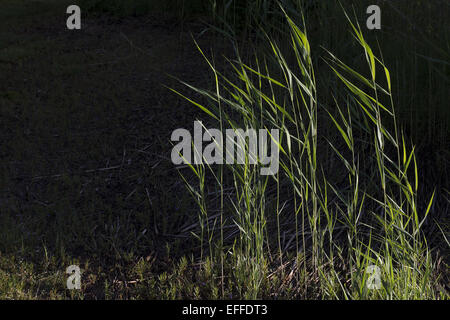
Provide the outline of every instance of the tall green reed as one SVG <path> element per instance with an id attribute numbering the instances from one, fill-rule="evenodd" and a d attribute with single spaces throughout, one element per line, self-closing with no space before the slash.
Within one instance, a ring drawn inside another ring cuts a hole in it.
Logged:
<path id="1" fill-rule="evenodd" d="M 198 47 L 213 72 L 215 89 L 205 90 L 183 83 L 207 99 L 208 105 L 195 102 L 176 92 L 207 113 L 222 129 L 227 128 L 279 129 L 280 135 L 275 142 L 280 152 L 280 171 L 272 176 L 260 176 L 259 171 L 261 162 L 257 154 L 252 154 L 248 141 L 241 139 L 241 148 L 247 152 L 244 164 L 227 164 L 218 168 L 203 164 L 189 166 L 199 179 L 199 193 L 189 180 L 185 179 L 189 188 L 197 198 L 201 213 L 200 226 L 202 242 L 206 229 L 211 259 L 214 259 L 214 251 L 219 249 L 222 274 L 225 255 L 233 257 L 233 271 L 240 296 L 253 299 L 259 297 L 269 269 L 277 263 L 283 271 L 289 248 L 282 239 L 286 233 L 281 222 L 291 219 L 293 227 L 289 229 L 295 242 L 294 267 L 298 284 L 304 296 L 355 299 L 379 298 L 396 299 L 434 297 L 434 263 L 421 228 L 431 208 L 434 194 L 430 198 L 425 210 L 421 212 L 417 203 L 418 171 L 414 148 L 410 151 L 397 125 L 390 74 L 382 58 L 377 57 L 364 37 L 360 26 L 347 16 L 353 35 L 363 52 L 369 71 L 368 77 L 353 69 L 328 51 L 328 63 L 333 73 L 346 89 L 334 98 L 334 105 L 321 104 L 318 100 L 325 93 L 317 85 L 314 60 L 305 25 L 301 28 L 281 6 L 287 29 L 282 43 L 264 28 L 260 29 L 261 41 L 249 62 L 245 61 L 235 43 L 236 58 L 228 61 L 230 68 L 228 73 L 221 73 Z M 220 241 L 215 241 L 214 233 L 217 228 L 209 228 L 204 189 L 206 170 L 211 174 L 220 191 Z M 332 158 L 338 159 L 342 165 L 336 165 L 346 176 L 344 183 L 335 180 L 325 168 Z M 380 287 L 372 290 L 369 285 L 374 275 L 368 272 L 374 266 L 380 268 Z M 224 221 L 230 217 L 235 227 L 233 232 L 227 231 L 233 240 L 228 246 L 225 240 Z M 320 131 L 319 112 L 328 116 L 323 125 L 335 133 L 328 137 Z M 275 222 L 277 251 L 271 249 L 273 238 L 270 225 Z M 317 154 L 326 151 L 326 140 L 331 151 L 327 160 Z M 319 282 L 317 286 L 301 277 L 302 273 Z M 250 165 L 250 157 L 258 158 L 258 166 Z M 235 191 L 224 193 L 227 183 L 231 184 Z M 384 84 L 379 82 L 380 70 Z"/>

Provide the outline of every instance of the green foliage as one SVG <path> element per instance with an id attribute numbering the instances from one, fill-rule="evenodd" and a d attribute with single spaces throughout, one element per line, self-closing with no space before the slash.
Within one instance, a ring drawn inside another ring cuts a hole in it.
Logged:
<path id="1" fill-rule="evenodd" d="M 256 299 L 262 297 L 264 279 L 268 276 L 268 267 L 280 262 L 279 269 L 283 268 L 290 248 L 282 245 L 282 239 L 287 231 L 279 226 L 281 214 L 295 226 L 291 238 L 294 242 L 297 261 L 306 254 L 307 260 L 303 265 L 303 273 L 319 278 L 317 292 L 322 298 L 369 299 L 414 299 L 435 298 L 439 296 L 433 276 L 436 267 L 422 231 L 422 226 L 428 215 L 434 199 L 434 192 L 429 198 L 424 209 L 420 209 L 417 199 L 419 177 L 414 147 L 409 151 L 398 125 L 392 91 L 392 79 L 383 59 L 376 56 L 364 36 L 360 25 L 345 14 L 351 28 L 351 32 L 365 59 L 368 76 L 354 69 L 326 50 L 330 69 L 342 84 L 344 90 L 335 98 L 332 107 L 319 101 L 327 94 L 318 88 L 314 57 L 306 31 L 302 28 L 283 10 L 288 28 L 279 42 L 271 33 L 262 33 L 264 45 L 246 63 L 235 43 L 237 55 L 234 60 L 229 60 L 230 72 L 222 74 L 198 47 L 211 69 L 215 80 L 213 89 L 205 90 L 186 85 L 209 101 L 203 105 L 181 95 L 214 119 L 215 127 L 228 128 L 279 129 L 282 138 L 278 145 L 280 152 L 280 172 L 270 178 L 258 175 L 259 166 L 253 166 L 247 161 L 242 165 L 228 164 L 223 168 L 216 169 L 206 164 L 188 166 L 198 178 L 199 187 L 183 176 L 188 188 L 195 197 L 202 214 L 199 221 L 201 246 L 207 243 L 212 261 L 216 252 L 228 253 L 235 257 L 233 274 L 241 297 Z M 222 222 L 217 229 L 210 229 L 209 210 L 220 211 L 220 221 L 231 220 L 234 224 L 234 243 L 225 243 Z M 213 177 L 221 200 L 216 204 L 207 199 L 205 181 L 209 173 Z M 369 275 L 367 270 L 370 265 L 380 267 L 381 287 L 376 290 L 368 289 Z M 342 163 L 333 167 L 345 177 L 343 181 L 334 180 L 326 169 L 329 161 L 333 158 Z M 271 220 L 277 227 L 277 239 L 269 236 Z M 250 153 L 249 143 L 245 142 L 242 148 Z M 269 210 L 268 203 L 275 203 L 276 210 Z M 368 151 L 357 147 L 363 141 Z M 327 154 L 326 158 L 319 156 L 318 150 Z M 224 189 L 228 190 L 224 206 Z M 272 250 L 274 242 L 278 245 L 278 250 Z M 228 186 L 226 176 L 233 182 Z M 307 287 L 308 282 L 297 284 Z M 330 120 L 336 130 L 332 132 Z M 298 268 L 297 281 L 301 279 Z M 338 237 L 342 229 L 345 235 Z M 224 262 L 216 259 L 216 265 Z M 247 155 L 259 159 L 258 155 Z M 321 113 L 329 116 L 328 121 Z"/>

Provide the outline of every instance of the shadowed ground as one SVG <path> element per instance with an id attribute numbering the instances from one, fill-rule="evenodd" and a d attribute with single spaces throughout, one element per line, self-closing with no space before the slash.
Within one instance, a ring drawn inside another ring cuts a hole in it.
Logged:
<path id="1" fill-rule="evenodd" d="M 102 297 L 104 288 L 93 289 L 98 282 L 102 287 L 105 280 L 114 283 L 129 278 L 139 260 L 167 271 L 171 262 L 164 257 L 171 249 L 171 255 L 185 254 L 191 243 L 178 231 L 195 222 L 196 217 L 190 197 L 170 160 L 170 135 L 173 130 L 193 122 L 196 113 L 164 86 L 179 86 L 165 74 L 168 73 L 200 86 L 208 79 L 207 66 L 195 48 L 190 35 L 177 20 L 160 16 L 124 19 L 114 18 L 83 18 L 81 31 L 68 31 L 65 25 L 65 6 L 51 2 L 6 2 L 0 4 L 0 159 L 0 298 L 63 297 L 69 293 L 65 289 L 65 269 L 76 257 L 86 270 L 84 297 Z M 204 37 L 198 40 L 206 46 L 211 42 Z M 196 25 L 190 25 L 195 35 Z"/>

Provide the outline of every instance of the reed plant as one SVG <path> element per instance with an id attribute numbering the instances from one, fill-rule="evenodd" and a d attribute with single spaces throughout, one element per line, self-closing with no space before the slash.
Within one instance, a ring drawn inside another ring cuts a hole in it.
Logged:
<path id="1" fill-rule="evenodd" d="M 218 276 L 224 278 L 224 263 L 231 260 L 233 266 L 230 272 L 241 297 L 254 299 L 261 297 L 262 285 L 271 274 L 277 272 L 295 282 L 301 297 L 317 297 L 329 299 L 408 299 L 448 297 L 446 292 L 437 290 L 436 263 L 421 229 L 433 205 L 434 193 L 430 194 L 425 208 L 418 205 L 419 175 L 414 146 L 410 145 L 399 128 L 394 104 L 391 75 L 380 53 L 378 57 L 365 38 L 359 23 L 345 13 L 354 39 L 366 61 L 366 70 L 356 70 L 325 49 L 329 73 L 325 77 L 334 76 L 339 83 L 335 88 L 327 88 L 333 97 L 333 104 L 321 102 L 323 91 L 318 85 L 320 81 L 315 70 L 317 63 L 309 40 L 304 17 L 300 14 L 295 19 L 279 4 L 285 25 L 283 41 L 263 27 L 259 29 L 258 49 L 244 59 L 239 47 L 235 42 L 236 58 L 228 60 L 229 72 L 220 72 L 212 60 L 197 46 L 211 69 L 214 81 L 212 90 L 200 89 L 183 82 L 186 86 L 205 98 L 205 103 L 194 101 L 178 91 L 174 91 L 204 111 L 221 130 L 245 128 L 279 130 L 279 139 L 270 138 L 279 150 L 280 171 L 270 177 L 258 174 L 262 164 L 258 154 L 253 154 L 248 141 L 243 138 L 239 147 L 246 151 L 245 164 L 210 165 L 206 164 L 189 165 L 198 182 L 182 174 L 189 189 L 198 202 L 200 214 L 199 225 L 201 246 L 209 248 L 209 257 L 221 270 Z M 206 189 L 208 184 L 217 201 L 208 200 Z M 258 159 L 257 166 L 250 163 L 251 157 Z M 266 1 L 257 1 L 263 8 Z"/>

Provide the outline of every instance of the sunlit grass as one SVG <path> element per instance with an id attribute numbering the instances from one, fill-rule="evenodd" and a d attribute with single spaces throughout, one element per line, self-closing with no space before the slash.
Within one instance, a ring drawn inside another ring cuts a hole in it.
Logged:
<path id="1" fill-rule="evenodd" d="M 429 194 L 426 209 L 420 209 L 417 200 L 419 174 L 414 148 L 409 147 L 399 129 L 393 99 L 391 75 L 381 56 L 377 57 L 364 37 L 361 27 L 347 16 L 351 31 L 366 60 L 369 76 L 350 67 L 328 51 L 329 70 L 342 82 L 347 90 L 334 99 L 333 106 L 320 103 L 314 68 L 314 57 L 304 26 L 300 27 L 286 14 L 289 59 L 278 43 L 265 30 L 261 29 L 268 52 L 253 55 L 252 66 L 243 61 L 236 46 L 237 57 L 229 62 L 231 72 L 222 75 L 199 48 L 212 70 L 216 89 L 208 91 L 188 86 L 209 101 L 208 105 L 194 104 L 216 120 L 220 128 L 280 129 L 280 172 L 270 178 L 257 175 L 258 166 L 229 164 L 224 169 L 206 165 L 189 166 L 199 180 L 199 188 L 185 178 L 189 189 L 195 196 L 201 212 L 199 240 L 209 248 L 211 262 L 224 264 L 215 254 L 235 256 L 235 279 L 246 279 L 236 282 L 241 297 L 257 299 L 262 291 L 261 284 L 272 268 L 284 269 L 286 262 L 293 258 L 298 287 L 304 286 L 303 297 L 317 295 L 323 298 L 368 299 L 420 299 L 441 297 L 436 285 L 435 263 L 421 229 L 433 203 L 435 193 Z M 229 219 L 236 227 L 232 242 L 224 242 L 224 225 L 208 217 L 208 206 L 220 212 L 220 220 Z M 290 235 L 295 242 L 294 257 L 281 244 L 287 232 L 280 225 L 279 215 L 288 216 L 294 227 Z M 223 200 L 219 206 L 207 201 L 205 184 L 208 173 L 212 175 Z M 338 184 L 324 172 L 331 158 L 338 159 L 343 164 L 334 166 L 341 176 L 348 176 Z M 367 270 L 369 266 L 379 266 L 381 283 L 377 290 L 368 288 L 370 274 Z M 228 186 L 224 180 L 224 172 L 230 175 L 234 192 L 224 194 L 224 189 Z M 271 236 L 268 221 L 276 221 L 276 237 Z M 302 271 L 318 281 L 313 285 L 300 276 Z M 328 158 L 318 157 L 318 150 L 323 151 L 328 147 L 320 144 L 329 144 Z M 335 133 L 320 132 L 320 127 L 334 125 Z M 328 120 L 320 117 L 324 124 L 318 123 L 319 113 L 329 115 Z M 230 211 L 223 203 L 224 197 L 229 205 Z M 249 152 L 248 142 L 243 148 Z"/>

